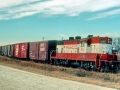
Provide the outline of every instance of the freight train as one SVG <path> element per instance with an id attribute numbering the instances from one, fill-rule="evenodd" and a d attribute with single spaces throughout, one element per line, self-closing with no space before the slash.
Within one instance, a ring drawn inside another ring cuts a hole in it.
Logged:
<path id="1" fill-rule="evenodd" d="M 119 68 L 119 62 L 120 62 L 119 58 L 120 56 L 114 53 L 112 53 L 112 39 L 108 37 L 105 37 L 95 36 L 90 35 L 86 38 L 81 38 L 80 36 L 72 37 L 71 37 L 67 40 L 60 40 L 62 41 L 54 40 L 42 41 L 36 42 L 32 42 L 18 43 L 10 45 L 0 46 L 0 55 L 1 55 L 5 56 L 22 60 L 26 60 L 38 62 L 42 62 L 44 63 L 57 65 L 72 66 L 76 66 L 80 68 L 83 68 L 87 70 L 102 71 L 108 72 L 111 71 L 117 71 Z"/>

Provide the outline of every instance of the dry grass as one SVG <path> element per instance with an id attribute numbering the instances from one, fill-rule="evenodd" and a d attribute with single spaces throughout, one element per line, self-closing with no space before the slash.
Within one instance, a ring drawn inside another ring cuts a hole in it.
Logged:
<path id="1" fill-rule="evenodd" d="M 74 80 L 75 81 L 87 83 L 94 84 L 107 87 L 116 88 L 120 89 L 120 73 L 117 74 L 107 73 L 91 72 L 80 69 L 76 69 L 63 67 L 55 66 L 51 65 L 34 63 L 35 62 L 29 61 L 29 62 L 17 60 L 16 59 L 12 59 L 0 56 L 0 64 L 5 65 L 16 68 L 27 71 L 39 74 L 41 74 L 54 77 L 70 80 Z"/>

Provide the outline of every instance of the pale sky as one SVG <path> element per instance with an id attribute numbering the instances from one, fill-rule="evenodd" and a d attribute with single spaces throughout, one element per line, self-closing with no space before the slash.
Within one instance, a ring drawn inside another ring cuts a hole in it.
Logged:
<path id="1" fill-rule="evenodd" d="M 38 41 L 42 40 L 43 36 L 46 40 L 51 39 L 56 39 L 67 38 L 70 36 L 80 36 L 85 37 L 89 34 L 97 35 L 101 36 L 102 35 L 107 36 L 105 35 L 112 36 L 120 36 L 120 0 L 0 0 L 0 43 L 1 45 L 6 44 L 13 43 L 17 42 Z"/>

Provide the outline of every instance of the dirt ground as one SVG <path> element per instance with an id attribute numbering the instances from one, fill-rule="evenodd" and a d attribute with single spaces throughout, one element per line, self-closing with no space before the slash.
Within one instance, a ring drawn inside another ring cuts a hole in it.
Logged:
<path id="1" fill-rule="evenodd" d="M 103 87 L 94 85 L 81 83 L 73 81 L 68 80 L 64 80 L 60 79 L 47 76 L 41 75 L 36 74 L 20 70 L 12 68 L 5 66 L 0 65 L 0 90 L 115 90 L 115 89 Z"/>
<path id="2" fill-rule="evenodd" d="M 24 61 L 20 62 L 19 60 L 13 61 L 15 60 L 3 57 L 0 57 L 0 64 L 3 65 L 16 68 L 22 70 L 35 73 L 37 74 L 44 75 L 48 76 L 55 77 L 62 79 L 76 81 L 91 84 L 107 87 L 111 88 L 115 88 L 120 89 L 120 73 L 114 74 L 110 73 L 106 73 L 92 72 L 87 71 L 79 69 L 71 68 L 70 67 L 68 68 L 64 67 L 56 66 L 49 65 L 31 62 L 28 62 Z"/>

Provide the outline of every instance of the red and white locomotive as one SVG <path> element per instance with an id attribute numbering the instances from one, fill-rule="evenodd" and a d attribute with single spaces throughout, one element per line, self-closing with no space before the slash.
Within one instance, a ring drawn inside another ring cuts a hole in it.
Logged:
<path id="1" fill-rule="evenodd" d="M 100 37 L 98 36 L 94 37 L 91 35 L 89 35 L 88 38 L 86 38 L 80 39 L 82 38 L 78 36 L 74 38 L 75 37 L 70 37 L 69 40 L 58 41 L 58 43 L 56 47 L 56 54 L 53 54 L 51 57 L 52 63 L 55 64 L 60 64 L 64 65 L 62 64 L 70 65 L 74 63 L 78 64 L 79 66 L 79 67 L 91 70 L 98 70 L 105 71 L 114 70 L 116 69 L 115 65 L 117 60 L 117 56 L 114 54 L 112 54 L 112 39 L 108 37 Z"/>

